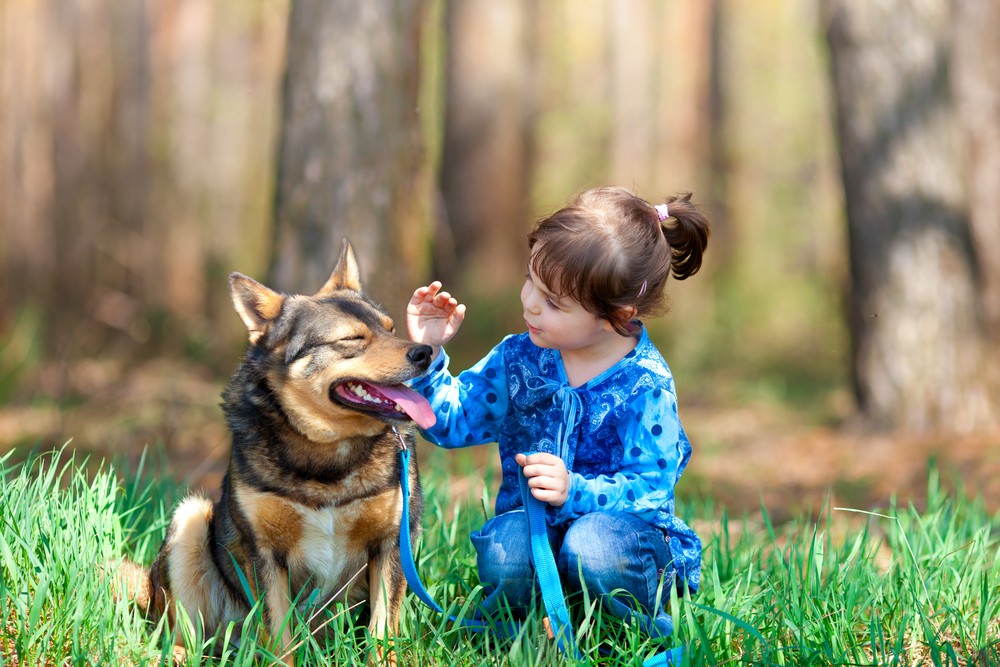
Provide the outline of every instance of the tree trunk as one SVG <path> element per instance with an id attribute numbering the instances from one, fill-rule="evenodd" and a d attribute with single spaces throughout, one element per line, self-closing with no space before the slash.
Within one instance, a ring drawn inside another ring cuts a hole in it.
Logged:
<path id="1" fill-rule="evenodd" d="M 423 15 L 422 0 L 375 0 L 358 3 L 326 0 L 294 0 L 290 16 L 275 205 L 275 254 L 271 266 L 271 285 L 282 290 L 312 293 L 324 284 L 338 256 L 341 240 L 347 235 L 357 252 L 365 288 L 398 318 L 410 294 L 424 276 L 422 263 L 427 250 L 429 183 L 419 115 L 420 34 Z"/>
<path id="2" fill-rule="evenodd" d="M 529 213 L 531 172 L 529 123 L 532 116 L 532 89 L 529 66 L 531 35 L 528 4 L 522 0 L 496 3 L 489 0 L 471 0 L 447 3 L 447 32 L 445 129 L 440 180 L 446 215 L 446 231 L 450 234 L 436 250 L 436 271 L 443 280 L 459 283 L 488 297 L 510 289 L 512 273 L 526 257 L 525 237 L 530 227 Z"/>
<path id="3" fill-rule="evenodd" d="M 969 176 L 968 188 L 971 228 L 976 255 L 982 307 L 993 340 L 1000 340 L 1000 188 L 997 181 L 1000 176 L 1000 39 L 1000 1 L 958 0 L 953 31 L 955 47 L 954 68 L 961 127 L 965 129 L 961 153 L 966 158 L 965 171 Z"/>
<path id="4" fill-rule="evenodd" d="M 951 26 L 954 19 L 949 3 L 914 3 L 903 0 L 862 1 L 828 0 L 825 4 L 836 101 L 837 121 L 847 212 L 851 277 L 849 324 L 853 340 L 853 377 L 861 414 L 872 426 L 913 431 L 946 430 L 967 431 L 997 423 L 997 397 L 992 369 L 998 364 L 980 311 L 976 277 L 977 251 L 973 242 L 961 160 L 961 137 L 952 87 Z"/>
<path id="5" fill-rule="evenodd" d="M 53 254 L 55 231 L 48 215 L 53 179 L 51 164 L 47 159 L 53 139 L 43 87 L 45 65 L 49 68 L 50 88 L 57 88 L 63 79 L 62 67 L 68 45 L 51 37 L 42 7 L 29 3 L 0 3 L 0 226 L 3 230 L 0 238 L 0 331 L 12 331 L 19 310 L 28 306 L 39 307 L 55 290 L 50 285 L 58 265 Z M 41 57 L 44 48 L 48 59 Z"/>
<path id="6" fill-rule="evenodd" d="M 655 203 L 666 194 L 660 184 L 655 184 L 655 189 L 648 191 L 637 186 L 654 173 L 654 159 L 657 147 L 656 122 L 658 116 L 657 99 L 657 67 L 662 53 L 657 38 L 661 24 L 653 3 L 647 0 L 609 4 L 610 64 L 612 87 L 610 103 L 612 116 L 610 168 L 611 182 L 631 186 L 639 190 L 638 194 Z"/>

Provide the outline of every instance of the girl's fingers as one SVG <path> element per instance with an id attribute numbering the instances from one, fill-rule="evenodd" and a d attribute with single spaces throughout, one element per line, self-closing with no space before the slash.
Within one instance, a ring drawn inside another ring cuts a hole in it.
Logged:
<path id="1" fill-rule="evenodd" d="M 428 285 L 419 287 L 414 292 L 411 301 L 416 302 L 424 300 L 432 300 L 441 288 L 441 284 L 439 281 L 435 281 Z"/>
<path id="2" fill-rule="evenodd" d="M 428 285 L 420 287 L 415 291 L 412 301 L 416 303 L 423 301 L 433 301 L 438 293 L 442 285 L 439 281 L 435 281 Z"/>
<path id="3" fill-rule="evenodd" d="M 564 475 L 566 472 L 564 466 L 556 464 L 536 463 L 528 463 L 523 466 L 523 474 L 530 479 L 536 476 L 547 476 L 554 477 Z"/>
<path id="4" fill-rule="evenodd" d="M 548 503 L 553 499 L 555 494 L 551 491 L 543 489 L 537 488 L 532 488 L 531 492 L 534 497 L 540 501 Z"/>
<path id="5" fill-rule="evenodd" d="M 566 498 L 560 492 L 544 489 L 531 489 L 531 493 L 537 500 L 557 507 L 562 506 L 565 502 Z"/>
<path id="6" fill-rule="evenodd" d="M 534 489 L 543 489 L 558 492 L 563 486 L 562 482 L 558 478 L 544 475 L 528 478 L 528 487 Z"/>
<path id="7" fill-rule="evenodd" d="M 529 483 L 534 479 L 541 476 L 550 474 L 550 468 L 541 464 L 529 464 L 523 466 L 523 474 L 529 481 Z"/>
<path id="8" fill-rule="evenodd" d="M 439 281 L 434 281 L 429 285 L 416 288 L 409 303 L 416 308 L 423 306 L 428 306 L 437 310 L 449 317 L 456 315 L 459 322 L 464 318 L 466 308 L 447 292 L 439 291 L 442 285 Z M 415 311 L 410 314 L 420 314 Z M 423 314 L 432 314 L 427 311 Z"/>

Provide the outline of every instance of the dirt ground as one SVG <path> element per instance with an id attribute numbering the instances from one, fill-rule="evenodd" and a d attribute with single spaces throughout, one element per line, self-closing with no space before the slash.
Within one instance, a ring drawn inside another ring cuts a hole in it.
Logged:
<path id="1" fill-rule="evenodd" d="M 929 465 L 935 465 L 948 486 L 982 498 L 993 511 L 1000 511 L 1000 433 L 962 436 L 905 437 L 869 434 L 843 427 L 822 427 L 811 423 L 776 405 L 696 405 L 686 408 L 681 415 L 696 450 L 678 492 L 710 498 L 734 515 L 758 512 L 762 504 L 774 522 L 804 511 L 819 512 L 829 505 L 861 509 L 885 508 L 892 498 L 920 505 L 926 491 Z M 169 475 L 195 488 L 217 489 L 228 458 L 228 434 L 218 402 L 224 381 L 209 376 L 204 370 L 170 361 L 151 362 L 124 375 L 115 362 L 88 362 L 69 368 L 51 367 L 37 377 L 31 389 L 35 397 L 70 396 L 56 409 L 54 401 L 38 399 L 0 407 L 0 450 L 59 447 L 70 440 L 72 449 L 92 454 L 94 459 L 112 459 L 134 468 L 147 445 L 155 456 L 162 456 Z M 482 475 L 465 475 L 454 480 L 452 494 L 477 498 L 481 493 Z"/>

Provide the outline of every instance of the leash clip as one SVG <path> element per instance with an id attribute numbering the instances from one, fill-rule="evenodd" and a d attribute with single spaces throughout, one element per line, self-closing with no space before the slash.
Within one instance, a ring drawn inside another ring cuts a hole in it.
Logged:
<path id="1" fill-rule="evenodd" d="M 405 440 L 401 434 L 400 434 L 395 425 L 392 425 L 392 430 L 398 439 L 400 443 L 400 451 L 406 452 L 409 448 Z"/>

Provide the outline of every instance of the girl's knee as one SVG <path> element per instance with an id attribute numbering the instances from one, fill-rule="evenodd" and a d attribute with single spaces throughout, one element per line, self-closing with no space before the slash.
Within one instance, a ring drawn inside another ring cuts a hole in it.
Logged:
<path id="1" fill-rule="evenodd" d="M 481 581 L 499 586 L 508 581 L 532 581 L 533 571 L 530 560 L 530 545 L 526 520 L 523 512 L 514 511 L 490 519 L 479 531 L 475 531 L 469 536 L 477 553 L 477 562 Z"/>
<path id="2" fill-rule="evenodd" d="M 634 549 L 623 543 L 623 528 L 628 529 L 614 515 L 607 513 L 593 513 L 581 517 L 570 527 L 565 536 L 559 554 L 560 566 L 568 576 L 581 575 L 584 581 L 589 583 L 608 578 L 614 578 L 616 574 L 626 571 L 633 562 L 636 556 Z"/>
<path id="3" fill-rule="evenodd" d="M 567 531 L 559 556 L 560 569 L 570 585 L 583 586 L 595 594 L 608 594 L 617 589 L 625 589 L 644 605 L 654 599 L 662 570 L 669 559 L 669 552 L 662 534 L 655 528 L 633 515 L 622 513 L 592 513 L 579 518 Z"/>

